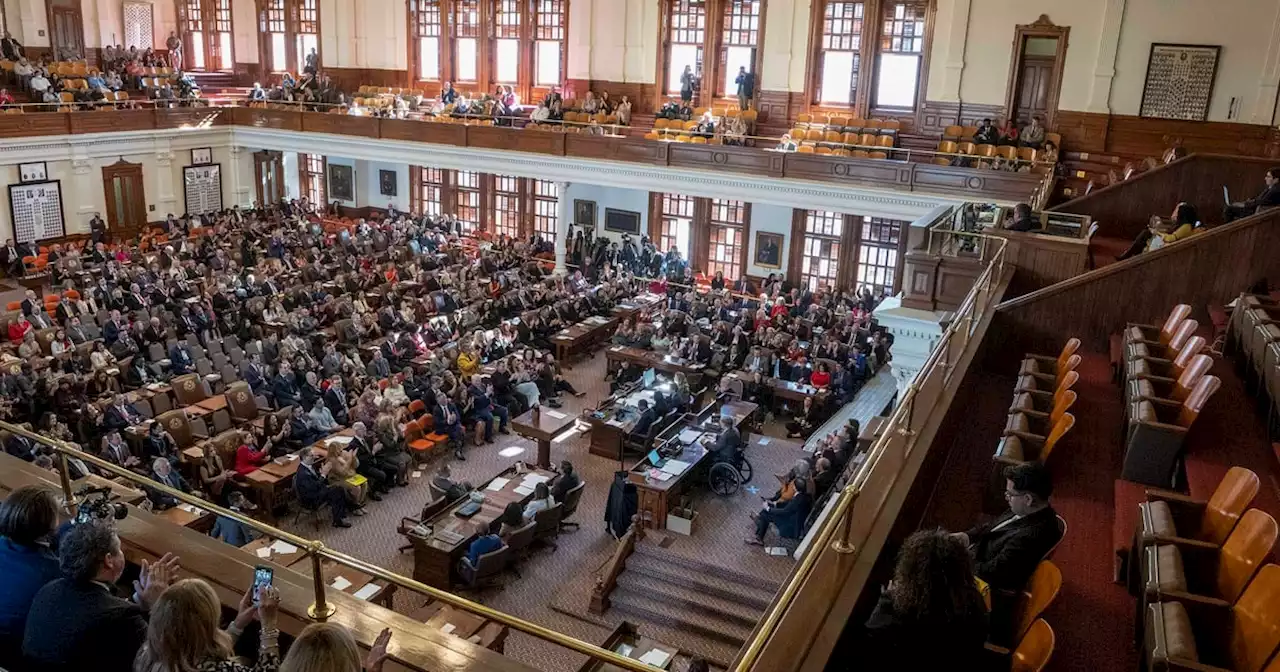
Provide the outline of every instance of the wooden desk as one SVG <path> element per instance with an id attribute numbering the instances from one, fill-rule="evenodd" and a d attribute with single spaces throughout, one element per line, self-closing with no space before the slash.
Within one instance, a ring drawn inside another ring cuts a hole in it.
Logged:
<path id="1" fill-rule="evenodd" d="M 684 373 L 689 379 L 690 387 L 696 386 L 706 367 L 681 358 L 662 354 L 655 351 L 626 346 L 614 345 L 606 349 L 607 369 L 612 371 L 614 362 L 629 361 L 643 368 L 653 368 L 660 371 L 673 374 L 679 372 Z"/>
<path id="2" fill-rule="evenodd" d="M 825 395 L 826 391 L 820 391 L 812 385 L 802 384 L 773 377 L 761 376 L 761 383 L 774 397 L 801 402 L 807 397 L 811 397 L 821 394 Z M 745 385 L 753 378 L 754 374 L 744 371 L 732 371 L 724 375 L 728 378 L 739 380 Z"/>
<path id="3" fill-rule="evenodd" d="M 390 609 L 396 588 L 361 571 L 335 562 L 326 558 L 321 561 L 321 570 L 326 584 L 332 589 L 350 595 L 355 599 L 379 604 Z M 290 568 L 307 577 L 313 577 L 313 562 L 308 558 L 301 558 L 293 563 Z"/>
<path id="4" fill-rule="evenodd" d="M 261 561 L 266 561 L 274 563 L 282 567 L 289 567 L 309 558 L 309 552 L 305 549 L 289 544 L 290 551 L 282 552 L 274 547 L 277 541 L 270 537 L 262 536 L 241 547 L 245 552 L 252 554 Z"/>
<path id="5" fill-rule="evenodd" d="M 428 628 L 437 629 L 465 640 L 477 633 L 484 625 L 487 620 L 477 615 L 456 609 L 449 605 L 443 605 L 426 623 Z"/>
<path id="6" fill-rule="evenodd" d="M 212 527 L 216 517 L 212 512 L 202 509 L 188 510 L 189 505 L 183 504 L 155 514 L 160 518 L 181 527 L 186 527 L 203 532 L 208 532 Z"/>
<path id="7" fill-rule="evenodd" d="M 666 297 L 661 295 L 654 294 L 646 292 L 630 299 L 624 300 L 615 305 L 613 309 L 614 314 L 623 319 L 628 318 L 638 313 L 651 310 L 662 307 L 666 304 Z"/>
<path id="8" fill-rule="evenodd" d="M 568 366 L 568 362 L 572 355 L 585 351 L 598 344 L 607 340 L 615 331 L 619 321 L 617 317 L 591 317 L 576 324 L 561 330 L 550 338 L 556 349 L 556 359 L 563 366 Z"/>
<path id="9" fill-rule="evenodd" d="M 499 517 L 509 503 L 514 502 L 523 507 L 533 497 L 532 488 L 526 495 L 515 492 L 522 482 L 525 475 L 516 475 L 514 466 L 505 470 L 495 478 L 509 479 L 500 490 L 486 489 L 495 479 L 490 479 L 476 489 L 486 497 L 480 511 L 465 520 L 453 514 L 471 500 L 465 496 L 423 524 L 432 531 L 430 536 L 410 534 L 408 538 L 414 549 L 414 579 L 445 590 L 452 588 L 457 578 L 457 565 L 476 536 L 474 530 L 477 525 L 491 523 Z M 531 472 L 547 477 L 549 487 L 560 475 L 546 470 L 536 469 Z M 456 535 L 456 541 L 444 537 L 450 534 Z"/>
<path id="10" fill-rule="evenodd" d="M 384 627 L 393 630 L 391 657 L 384 669 L 389 672 L 449 670 L 453 672 L 538 672 L 535 669 L 468 642 L 423 628 L 421 623 L 380 606 L 367 603 L 330 588 L 325 596 L 338 610 L 330 620 L 348 627 L 363 650 L 367 651 Z M 144 559 L 152 563 L 169 551 L 178 555 L 181 563 L 179 578 L 203 578 L 213 587 L 225 609 L 234 610 L 252 582 L 254 567 L 262 561 L 254 554 L 226 544 L 194 530 L 174 525 L 151 513 L 130 505 L 128 517 L 116 523 L 126 557 L 135 564 Z M 312 580 L 290 568 L 281 568 L 275 572 L 274 583 L 281 595 L 279 628 L 287 636 L 295 639 L 312 620 L 305 614 L 315 598 Z M 0 494 L 6 494 L 19 487 L 36 484 L 55 489 L 59 488 L 57 474 L 45 471 L 14 457 L 0 452 Z"/>
<path id="11" fill-rule="evenodd" d="M 194 405 L 211 413 L 221 410 L 226 409 L 228 405 L 225 395 L 220 395 L 199 401 Z"/>
<path id="12" fill-rule="evenodd" d="M 889 418 L 882 416 L 877 416 L 870 419 L 861 429 L 857 441 L 857 452 L 860 453 L 866 452 L 875 441 L 882 435 L 888 424 Z"/>
<path id="13" fill-rule="evenodd" d="M 661 666 L 654 666 L 655 670 L 671 668 L 671 664 L 675 657 L 681 654 L 677 647 L 662 643 L 639 634 L 637 626 L 627 621 L 622 621 L 600 645 L 603 648 L 636 660 L 640 660 L 651 651 L 660 651 L 667 656 Z M 616 666 L 600 661 L 590 659 L 578 668 L 578 672 L 621 672 Z"/>
<path id="14" fill-rule="evenodd" d="M 552 409 L 543 409 L 536 407 L 510 420 L 510 424 L 513 430 L 519 435 L 535 441 L 538 448 L 536 465 L 545 469 L 551 467 L 550 448 L 553 439 L 571 427 L 578 420 L 577 416 Z"/>
<path id="15" fill-rule="evenodd" d="M 409 616 L 443 632 L 445 624 L 452 624 L 454 629 L 450 634 L 462 637 L 459 633 L 469 630 L 473 620 L 481 617 L 465 611 L 456 609 L 439 601 L 429 600 L 424 605 L 409 612 Z M 481 619 L 481 625 L 464 638 L 488 649 L 501 653 L 505 646 L 505 641 L 510 629 L 503 624 L 485 619 Z"/>

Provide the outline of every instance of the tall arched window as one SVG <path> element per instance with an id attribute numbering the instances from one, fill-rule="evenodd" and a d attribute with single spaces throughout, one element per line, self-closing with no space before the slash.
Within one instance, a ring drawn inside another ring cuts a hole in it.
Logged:
<path id="1" fill-rule="evenodd" d="M 764 0 L 661 0 L 661 44 L 658 78 L 664 95 L 677 96 L 681 89 L 681 76 L 687 65 L 695 76 L 694 99 L 699 105 L 710 106 L 712 99 L 734 98 L 737 91 L 736 78 L 741 67 L 758 74 L 763 26 Z"/>
<path id="2" fill-rule="evenodd" d="M 269 73 L 291 72 L 297 74 L 305 68 L 307 55 L 316 50 L 318 67 L 319 31 L 318 0 L 259 0 L 259 26 L 260 52 L 263 63 Z"/>
<path id="3" fill-rule="evenodd" d="M 878 112 L 904 112 L 916 109 L 921 96 L 930 31 L 930 0 L 812 0 L 812 52 L 810 63 L 810 103 L 821 107 L 850 108 L 859 115 L 872 116 Z"/>
<path id="4" fill-rule="evenodd" d="M 185 69 L 197 71 L 230 71 L 234 69 L 233 29 L 231 0 L 179 0 L 177 5 L 179 26 L 183 41 Z"/>

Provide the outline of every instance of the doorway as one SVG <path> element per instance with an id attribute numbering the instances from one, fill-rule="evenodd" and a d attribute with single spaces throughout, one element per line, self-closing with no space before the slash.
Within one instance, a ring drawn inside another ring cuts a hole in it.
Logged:
<path id="1" fill-rule="evenodd" d="M 1039 116 L 1046 128 L 1053 128 L 1057 109 L 1068 38 L 1070 28 L 1056 26 L 1043 14 L 1034 24 L 1016 26 L 1007 91 L 1006 110 L 1008 117 L 1014 120 L 1019 127 L 1026 125 L 1033 116 Z"/>
<path id="2" fill-rule="evenodd" d="M 55 60 L 66 60 L 85 58 L 84 41 L 84 26 L 79 0 L 51 0 L 49 7 L 49 16 L 52 47 Z"/>
<path id="3" fill-rule="evenodd" d="M 141 165 L 123 161 L 104 167 L 102 171 L 106 200 L 108 224 L 117 239 L 132 237 L 147 225 L 147 210 Z"/>
<path id="4" fill-rule="evenodd" d="M 285 196 L 284 170 L 282 153 L 264 150 L 254 153 L 256 195 L 257 205 L 265 207 L 282 202 Z"/>

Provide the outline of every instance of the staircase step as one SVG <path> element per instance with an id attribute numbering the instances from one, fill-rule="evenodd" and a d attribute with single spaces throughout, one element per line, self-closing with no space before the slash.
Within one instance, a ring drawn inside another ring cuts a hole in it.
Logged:
<path id="1" fill-rule="evenodd" d="M 636 545 L 634 555 L 639 555 L 654 559 L 660 563 L 666 563 L 678 565 L 699 573 L 746 585 L 769 593 L 771 598 L 778 589 L 779 585 L 769 579 L 687 557 L 677 553 L 667 551 L 651 543 L 641 542 Z"/>
<path id="2" fill-rule="evenodd" d="M 727 622 L 753 628 L 763 610 L 739 602 L 732 598 L 708 593 L 699 588 L 680 585 L 628 569 L 618 577 L 617 588 L 645 596 L 659 601 L 680 612 L 700 617 L 706 622 Z"/>
<path id="3" fill-rule="evenodd" d="M 611 609 L 634 616 L 639 619 L 661 626 L 693 632 L 707 638 L 728 643 L 734 646 L 741 647 L 750 635 L 753 628 L 724 621 L 709 621 L 689 612 L 675 609 L 667 602 L 647 595 L 634 592 L 620 584 L 610 597 Z"/>
<path id="4" fill-rule="evenodd" d="M 668 562 L 645 555 L 633 554 L 628 560 L 624 571 L 619 577 L 624 577 L 630 574 L 640 575 L 656 581 L 672 584 L 694 591 L 699 594 L 731 600 L 739 604 L 761 611 L 767 608 L 772 600 L 774 592 L 751 585 L 746 585 L 736 582 L 726 582 L 713 575 L 706 575 L 692 571 L 682 566 L 674 566 Z"/>

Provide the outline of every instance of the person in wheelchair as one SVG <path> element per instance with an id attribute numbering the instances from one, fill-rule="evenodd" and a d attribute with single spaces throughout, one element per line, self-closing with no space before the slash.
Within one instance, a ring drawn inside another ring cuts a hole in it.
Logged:
<path id="1" fill-rule="evenodd" d="M 713 453 L 712 464 L 725 462 L 737 467 L 741 458 L 742 438 L 733 417 L 722 416 L 720 420 L 722 429 L 715 441 L 709 448 Z"/>

